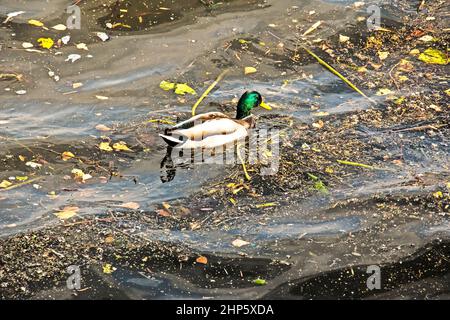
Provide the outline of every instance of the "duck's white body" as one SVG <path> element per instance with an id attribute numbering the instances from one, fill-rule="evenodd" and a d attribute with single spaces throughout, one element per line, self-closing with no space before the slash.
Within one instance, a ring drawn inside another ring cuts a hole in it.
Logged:
<path id="1" fill-rule="evenodd" d="M 248 134 L 248 129 L 254 127 L 255 122 L 252 116 L 247 117 L 241 120 L 233 119 L 223 113 L 215 112 L 211 112 L 195 116 L 174 126 L 168 131 L 172 135 L 164 134 L 159 134 L 171 147 L 181 149 L 214 148 L 234 142 L 245 138 Z M 178 128 L 189 127 L 185 129 Z"/>

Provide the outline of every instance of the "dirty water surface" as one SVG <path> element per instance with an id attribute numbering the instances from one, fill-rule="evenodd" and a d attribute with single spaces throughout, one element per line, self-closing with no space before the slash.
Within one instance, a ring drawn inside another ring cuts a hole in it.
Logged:
<path id="1" fill-rule="evenodd" d="M 450 299 L 450 219 L 448 29 L 444 19 L 449 9 L 442 0 L 422 5 L 420 1 L 374 1 L 363 4 L 355 1 L 134 1 L 75 1 L 81 13 L 80 29 L 52 28 L 68 20 L 67 1 L 3 1 L 0 5 L 0 186 L 0 296 L 4 299 L 170 299 L 178 298 L 281 299 L 365 298 L 370 299 Z M 192 105 L 225 69 L 227 73 L 200 104 L 196 112 L 218 111 L 234 115 L 236 102 L 245 90 L 258 90 L 273 110 L 254 110 L 258 129 L 277 130 L 277 148 L 269 143 L 263 157 L 277 169 L 269 176 L 263 164 L 246 163 L 247 177 L 240 162 L 219 164 L 173 161 L 163 140 L 158 135 L 172 124 L 190 117 Z M 368 31 L 366 7 L 372 3 L 381 6 L 382 29 Z M 366 94 L 359 94 L 307 53 L 305 46 L 337 70 Z M 159 88 L 162 80 L 188 84 L 197 94 L 180 95 Z M 380 267 L 381 287 L 372 291 L 367 285 L 368 267 Z M 81 287 L 73 289 L 67 286 L 70 265 L 80 271 Z M 440 51 L 439 62 L 427 60 L 429 49 Z M 54 44 L 44 49 L 37 40 L 50 37 Z M 244 68 L 253 67 L 257 72 L 245 75 Z M 9 12 L 24 12 L 8 18 Z"/>

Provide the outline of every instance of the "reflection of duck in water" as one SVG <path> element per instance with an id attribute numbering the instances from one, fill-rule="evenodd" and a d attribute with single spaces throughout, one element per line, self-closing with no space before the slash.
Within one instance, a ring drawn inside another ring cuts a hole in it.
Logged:
<path id="1" fill-rule="evenodd" d="M 171 181 L 174 177 L 176 171 L 171 158 L 172 149 L 214 148 L 234 142 L 244 138 L 249 134 L 248 129 L 255 127 L 255 120 L 251 114 L 252 109 L 259 106 L 268 110 L 272 108 L 262 101 L 262 96 L 256 91 L 251 92 L 245 92 L 241 97 L 237 105 L 237 109 L 236 118 L 234 119 L 220 112 L 211 112 L 198 115 L 179 123 L 171 128 L 165 130 L 165 134 L 159 134 L 168 145 L 167 152 L 161 163 L 161 169 L 165 170 L 165 175 L 160 175 L 163 182 Z"/>

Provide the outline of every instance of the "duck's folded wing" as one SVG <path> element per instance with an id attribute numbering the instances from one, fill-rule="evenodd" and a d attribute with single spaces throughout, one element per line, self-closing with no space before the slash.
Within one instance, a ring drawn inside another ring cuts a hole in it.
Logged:
<path id="1" fill-rule="evenodd" d="M 218 134 L 209 136 L 201 140 L 192 140 L 190 139 L 181 144 L 176 146 L 175 148 L 191 149 L 202 148 L 214 148 L 234 142 L 245 138 L 248 134 L 247 130 L 243 127 L 238 127 L 234 132 L 227 134 Z"/>
<path id="2" fill-rule="evenodd" d="M 177 135 L 185 137 L 191 140 L 201 140 L 206 138 L 210 136 L 219 135 L 225 135 L 233 133 L 239 128 L 243 126 L 233 119 L 225 118 L 214 118 L 216 119 L 206 121 L 196 125 L 188 129 L 179 129 L 171 131 L 172 135 Z"/>
<path id="3" fill-rule="evenodd" d="M 199 123 L 218 118 L 230 118 L 227 115 L 220 112 L 208 112 L 210 113 L 205 113 L 194 116 L 189 119 L 186 120 L 179 123 L 178 123 L 171 128 L 171 131 L 175 129 L 185 129 L 190 128 Z"/>

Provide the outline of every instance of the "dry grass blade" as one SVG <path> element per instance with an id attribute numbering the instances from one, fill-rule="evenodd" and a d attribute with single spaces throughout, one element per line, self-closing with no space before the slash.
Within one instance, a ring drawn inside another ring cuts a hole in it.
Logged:
<path id="1" fill-rule="evenodd" d="M 367 99 L 372 103 L 376 103 L 374 101 L 366 95 L 359 89 L 349 80 L 346 78 L 336 70 L 306 47 L 302 46 L 301 46 L 306 52 L 316 59 L 319 63 L 325 67 L 330 71 L 337 76 L 342 80 L 349 86 L 354 90 Z"/>
<path id="2" fill-rule="evenodd" d="M 198 106 L 209 93 L 222 79 L 228 71 L 229 70 L 226 70 L 222 72 L 216 79 L 204 92 L 197 101 L 192 108 L 192 116 L 195 116 L 195 113 L 196 109 Z"/>

